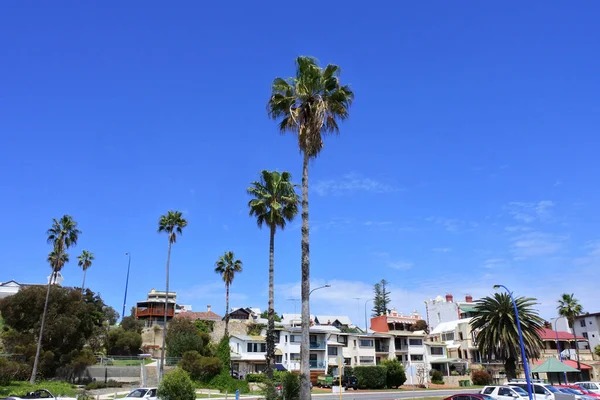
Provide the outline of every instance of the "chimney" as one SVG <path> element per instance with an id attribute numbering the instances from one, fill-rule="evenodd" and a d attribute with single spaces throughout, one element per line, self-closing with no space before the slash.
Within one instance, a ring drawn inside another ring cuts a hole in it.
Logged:
<path id="1" fill-rule="evenodd" d="M 207 306 L 207 312 L 211 312 L 211 306 L 209 303 Z"/>
<path id="2" fill-rule="evenodd" d="M 452 294 L 447 294 L 446 297 L 446 302 L 453 302 L 453 298 Z"/>
<path id="3" fill-rule="evenodd" d="M 327 325 L 331 325 L 331 321 L 329 319 L 327 322 Z"/>
<path id="4" fill-rule="evenodd" d="M 471 295 L 467 295 L 465 298 L 465 301 L 469 303 L 472 303 L 473 301 L 473 299 Z"/>

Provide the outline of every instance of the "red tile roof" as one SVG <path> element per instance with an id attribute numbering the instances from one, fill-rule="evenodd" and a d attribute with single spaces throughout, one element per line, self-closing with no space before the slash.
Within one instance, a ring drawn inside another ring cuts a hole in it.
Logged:
<path id="1" fill-rule="evenodd" d="M 576 368 L 577 368 L 577 361 L 571 360 L 563 360 L 563 363 L 571 367 Z M 592 367 L 586 364 L 580 362 L 581 371 L 582 370 L 588 370 L 592 369 Z"/>
<path id="2" fill-rule="evenodd" d="M 198 320 L 220 320 L 223 318 L 222 317 L 215 313 L 211 311 L 203 312 L 193 312 L 189 311 L 187 312 L 183 312 L 176 315 L 175 318 L 182 318 L 189 319 L 193 321 Z"/>
<path id="3" fill-rule="evenodd" d="M 556 341 L 557 332 L 551 329 L 546 328 L 542 328 L 540 331 L 540 337 L 544 340 L 552 340 Z M 558 339 L 561 340 L 570 341 L 568 340 L 573 340 L 573 334 L 568 332 L 563 332 L 559 331 L 558 334 Z M 583 340 L 585 341 L 586 339 L 580 336 L 576 336 L 578 340 Z"/>

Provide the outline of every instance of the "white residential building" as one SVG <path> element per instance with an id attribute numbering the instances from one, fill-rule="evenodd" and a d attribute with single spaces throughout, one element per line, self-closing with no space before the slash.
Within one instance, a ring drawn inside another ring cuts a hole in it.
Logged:
<path id="1" fill-rule="evenodd" d="M 426 321 L 431 332 L 441 323 L 453 321 L 472 317 L 475 305 L 472 296 L 469 295 L 465 296 L 465 301 L 454 301 L 454 298 L 452 294 L 447 294 L 444 299 L 442 296 L 437 296 L 435 299 L 425 300 L 426 307 L 427 319 Z"/>
<path id="2" fill-rule="evenodd" d="M 593 351 L 600 343 L 600 313 L 590 313 L 578 316 L 575 320 L 574 329 L 577 336 L 581 336 L 589 341 L 589 344 L 584 342 L 578 342 L 578 346 L 580 350 L 585 350 L 590 349 Z M 552 327 L 559 331 L 573 333 L 573 328 L 564 317 L 559 317 L 551 320 Z"/>

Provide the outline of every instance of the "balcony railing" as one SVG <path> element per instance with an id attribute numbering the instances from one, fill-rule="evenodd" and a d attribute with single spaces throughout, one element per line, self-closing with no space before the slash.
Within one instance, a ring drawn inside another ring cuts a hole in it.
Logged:
<path id="1" fill-rule="evenodd" d="M 136 315 L 138 318 L 141 317 L 148 317 L 152 316 L 157 317 L 164 316 L 164 308 L 155 308 L 139 309 L 139 307 L 136 311 Z M 174 310 L 172 309 L 168 309 L 167 312 L 167 316 L 169 317 L 173 317 L 174 315 Z"/>
<path id="2" fill-rule="evenodd" d="M 376 352 L 385 353 L 389 352 L 389 345 L 380 344 L 382 345 L 375 344 L 375 350 Z"/>
<path id="3" fill-rule="evenodd" d="M 315 360 L 310 360 L 309 362 L 311 370 L 312 369 L 325 369 L 326 367 L 326 363 L 325 361 Z"/>
<path id="4" fill-rule="evenodd" d="M 325 350 L 326 346 L 327 345 L 323 342 L 310 342 L 310 349 L 313 350 Z"/>

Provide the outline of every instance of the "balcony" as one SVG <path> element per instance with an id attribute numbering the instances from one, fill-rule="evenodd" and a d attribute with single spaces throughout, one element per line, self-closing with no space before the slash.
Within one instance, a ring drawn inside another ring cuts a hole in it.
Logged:
<path id="1" fill-rule="evenodd" d="M 388 353 L 389 351 L 389 345 L 383 344 L 376 344 L 375 347 L 375 351 L 379 353 Z"/>
<path id="2" fill-rule="evenodd" d="M 137 318 L 144 317 L 164 317 L 164 307 L 162 308 L 137 308 L 136 311 L 136 316 Z M 167 311 L 167 317 L 173 318 L 174 314 L 174 309 L 170 308 Z"/>
<path id="3" fill-rule="evenodd" d="M 310 367 L 310 369 L 325 369 L 326 367 L 326 363 L 325 361 L 317 360 L 311 360 L 309 361 Z"/>
<path id="4" fill-rule="evenodd" d="M 310 342 L 310 349 L 313 350 L 325 350 L 326 348 L 326 343 L 324 342 Z"/>

